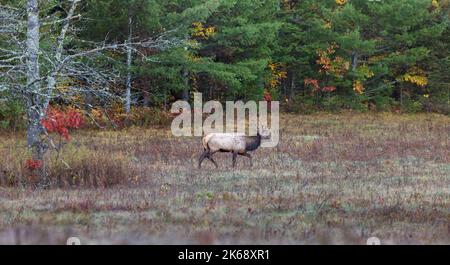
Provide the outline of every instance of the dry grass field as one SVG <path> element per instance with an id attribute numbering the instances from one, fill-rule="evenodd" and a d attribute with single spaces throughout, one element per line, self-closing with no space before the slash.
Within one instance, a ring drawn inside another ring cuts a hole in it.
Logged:
<path id="1" fill-rule="evenodd" d="M 23 135 L 0 135 L 0 244 L 50 243 L 63 245 L 69 236 L 78 236 L 84 244 L 226 244 L 230 243 L 245 244 L 365 244 L 367 237 L 378 236 L 384 244 L 450 244 L 450 117 L 430 114 L 411 115 L 346 113 L 339 115 L 318 114 L 307 116 L 281 115 L 282 138 L 277 148 L 256 150 L 252 168 L 246 158 L 239 157 L 236 169 L 231 168 L 231 154 L 218 154 L 216 160 L 220 166 L 218 170 L 206 159 L 201 170 L 197 168 L 197 160 L 202 151 L 200 138 L 174 138 L 167 128 L 133 128 L 117 131 L 82 130 L 72 134 L 72 140 L 64 147 L 61 157 L 69 167 L 49 156 L 49 174 L 53 183 L 52 189 L 36 190 L 26 184 L 34 178 L 33 173 L 23 167 L 23 161 L 28 158 Z"/>

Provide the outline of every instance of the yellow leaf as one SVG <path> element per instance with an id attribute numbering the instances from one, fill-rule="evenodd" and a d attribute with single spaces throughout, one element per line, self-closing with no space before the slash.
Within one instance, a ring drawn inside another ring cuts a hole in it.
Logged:
<path id="1" fill-rule="evenodd" d="M 439 8 L 440 6 L 438 1 L 436 0 L 432 0 L 432 7 L 435 8 Z"/>
<path id="2" fill-rule="evenodd" d="M 361 82 L 361 81 L 358 80 L 354 82 L 353 86 L 353 90 L 358 94 L 362 94 L 364 90 L 364 88 Z"/>
<path id="3" fill-rule="evenodd" d="M 426 86 L 428 84 L 428 80 L 426 76 L 414 75 L 408 73 L 403 76 L 403 80 L 407 82 L 415 84 L 422 87 Z"/>

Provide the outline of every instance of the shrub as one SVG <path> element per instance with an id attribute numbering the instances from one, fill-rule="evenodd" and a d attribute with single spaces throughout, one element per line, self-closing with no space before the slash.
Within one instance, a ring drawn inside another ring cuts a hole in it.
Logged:
<path id="1" fill-rule="evenodd" d="M 84 187 L 89 188 L 108 187 L 120 184 L 129 184 L 134 176 L 136 176 L 136 170 L 132 167 L 130 162 L 116 157 L 109 157 L 105 154 L 101 154 L 68 161 L 69 167 L 61 163 L 54 165 L 49 169 L 49 178 L 54 187 Z"/>
<path id="2" fill-rule="evenodd" d="M 370 102 L 373 102 L 375 105 L 377 111 L 383 111 L 381 112 L 387 111 L 391 111 L 395 103 L 393 99 L 389 97 L 378 95 L 377 95 L 370 99 Z"/>
<path id="3" fill-rule="evenodd" d="M 444 95 L 440 96 L 436 96 L 428 98 L 423 98 L 421 101 L 424 110 L 428 112 L 433 112 L 440 113 L 446 115 L 450 115 L 450 106 L 449 99 L 448 95 Z"/>
<path id="4" fill-rule="evenodd" d="M 349 96 L 334 95 L 336 96 L 325 97 L 321 102 L 322 109 L 328 112 L 338 112 L 342 110 L 354 110 L 358 111 L 363 112 L 368 110 L 367 99 L 363 96 L 355 96 L 347 97 Z"/>
<path id="5" fill-rule="evenodd" d="M 106 128 L 123 129 L 132 126 L 163 126 L 170 125 L 172 118 L 171 113 L 157 108 L 141 107 L 133 107 L 128 115 L 125 113 L 122 107 L 113 107 L 109 109 L 103 108 L 95 108 L 85 116 L 89 122 L 88 125 L 93 128 L 101 127 Z"/>
<path id="6" fill-rule="evenodd" d="M 121 184 L 130 184 L 138 174 L 137 170 L 127 157 L 121 153 L 116 153 L 112 154 L 107 150 L 101 150 L 95 151 L 90 149 L 85 146 L 78 146 L 80 143 L 70 143 L 61 152 L 59 160 L 50 154 L 46 155 L 44 161 L 28 159 L 30 155 L 26 148 L 17 148 L 11 141 L 5 145 L 10 150 L 4 150 L 0 159 L 1 170 L 0 171 L 0 186 L 14 186 L 33 187 L 39 179 L 38 170 L 44 165 L 46 165 L 46 173 L 49 180 L 50 187 L 59 187 L 63 188 L 78 187 L 92 188 L 103 187 L 108 187 Z"/>
<path id="7" fill-rule="evenodd" d="M 282 105 L 284 111 L 302 114 L 311 114 L 317 109 L 315 105 L 315 102 L 313 98 L 309 96 L 295 96 L 293 100 L 289 101 L 285 104 Z"/>
<path id="8" fill-rule="evenodd" d="M 131 124 L 139 126 L 163 126 L 170 125 L 172 121 L 172 117 L 171 113 L 166 111 L 155 108 L 141 107 L 133 107 L 131 117 Z"/>
<path id="9" fill-rule="evenodd" d="M 403 100 L 402 111 L 406 112 L 407 113 L 417 113 L 423 111 L 423 106 L 421 102 L 412 100 L 408 98 L 407 98 Z"/>
<path id="10" fill-rule="evenodd" d="M 72 108 L 68 108 L 68 109 L 64 111 L 58 108 L 53 107 L 49 107 L 47 110 L 46 117 L 41 120 L 42 126 L 49 132 L 56 132 L 66 140 L 69 140 L 69 129 L 77 129 L 81 127 L 84 123 L 84 118 L 81 113 L 77 110 Z"/>
<path id="11" fill-rule="evenodd" d="M 341 110 L 346 107 L 344 106 L 346 105 L 344 100 L 341 97 L 337 96 L 330 96 L 332 97 L 327 97 L 323 100 L 322 105 L 325 111 L 332 112 L 336 112 Z"/>

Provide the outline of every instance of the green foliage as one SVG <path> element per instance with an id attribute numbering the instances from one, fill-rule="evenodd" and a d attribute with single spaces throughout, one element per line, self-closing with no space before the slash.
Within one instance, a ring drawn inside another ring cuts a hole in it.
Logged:
<path id="1" fill-rule="evenodd" d="M 421 102 L 412 100 L 408 98 L 409 99 L 407 99 L 403 101 L 403 105 L 402 109 L 404 112 L 411 113 L 417 113 L 423 110 L 423 106 Z"/>
<path id="2" fill-rule="evenodd" d="M 0 102 L 0 129 L 7 130 L 12 130 L 14 131 L 25 128 L 25 120 L 24 118 L 25 114 L 25 110 L 22 104 L 19 101 L 16 100 L 12 101 Z"/>
<path id="3" fill-rule="evenodd" d="M 394 99 L 391 98 L 386 96 L 379 95 L 375 95 L 375 96 L 371 98 L 371 102 L 373 102 L 377 111 L 382 111 L 382 112 L 386 111 L 390 111 L 392 110 L 392 106 L 395 104 Z"/>
<path id="4" fill-rule="evenodd" d="M 305 113 L 316 111 L 337 111 L 344 109 L 389 111 L 400 108 L 407 112 L 430 111 L 448 113 L 450 92 L 450 54 L 450 5 L 448 1 L 404 0 L 386 1 L 274 0 L 177 0 L 171 1 L 149 0 L 89 0 L 81 2 L 79 11 L 84 17 L 75 24 L 81 29 L 76 38 L 67 40 L 67 45 L 84 45 L 93 41 L 123 42 L 127 40 L 130 18 L 133 40 L 155 38 L 164 33 L 182 40 L 180 44 L 166 50 L 142 49 L 133 54 L 132 68 L 133 92 L 137 104 L 166 110 L 173 101 L 182 98 L 189 98 L 193 92 L 203 92 L 203 100 L 261 100 L 265 92 L 269 92 L 286 110 Z M 122 72 L 124 83 L 127 71 L 125 54 L 111 53 L 116 62 L 100 57 L 89 62 L 93 67 L 110 68 Z M 41 30 L 51 38 L 56 38 L 55 32 L 60 25 L 52 25 L 44 23 Z M 334 87 L 327 92 L 313 91 L 312 87 L 305 84 L 304 79 L 316 80 L 321 88 Z M 50 10 L 59 4 L 64 8 L 68 3 L 54 0 L 43 3 L 42 10 Z M 7 5 L 22 7 L 25 1 L 8 1 Z M 43 37 L 41 44 L 43 49 L 50 51 L 49 41 Z M 284 72 L 275 83 L 271 78 L 276 70 Z M 114 88 L 115 93 L 122 94 L 123 84 Z M 271 69 L 269 65 L 279 65 L 281 69 Z M 9 126 L 9 121 L 3 121 L 3 126 Z M 42 72 L 48 70 L 43 62 Z M 64 16 L 61 12 L 51 16 Z M 42 11 L 42 17 L 49 15 Z"/>
<path id="5" fill-rule="evenodd" d="M 332 1 L 283 1 L 287 3 L 280 13 L 280 18 L 284 21 L 279 40 L 283 47 L 274 54 L 282 61 L 287 62 L 289 75 L 285 83 L 284 97 L 291 99 L 294 94 L 310 94 L 312 89 L 301 84 L 306 78 L 315 79 L 321 84 L 336 86 L 336 91 L 325 97 L 321 94 L 312 95 L 319 103 L 315 104 L 316 108 L 334 111 L 344 108 L 364 110 L 374 105 L 377 110 L 389 110 L 398 104 L 408 104 L 402 107 L 408 111 L 418 111 L 422 109 L 422 99 L 425 94 L 431 97 L 439 93 L 446 93 L 448 99 L 449 84 L 448 75 L 444 69 L 448 69 L 449 48 L 448 43 L 449 22 L 448 18 L 449 10 L 448 5 L 438 1 L 439 8 L 433 7 L 430 1 L 417 0 L 381 1 L 365 1 L 361 0 L 347 1 L 342 4 Z M 347 63 L 351 67 L 340 75 L 334 75 L 330 69 L 323 68 L 328 62 L 332 66 L 338 61 Z M 323 51 L 333 46 L 333 51 L 322 55 L 321 65 L 318 62 L 318 49 Z M 402 100 L 400 95 L 404 92 L 409 95 L 408 100 Z M 353 95 L 360 93 L 364 96 L 359 99 Z M 356 91 L 355 85 L 358 81 L 360 85 Z M 428 100 L 427 106 L 432 104 Z"/>

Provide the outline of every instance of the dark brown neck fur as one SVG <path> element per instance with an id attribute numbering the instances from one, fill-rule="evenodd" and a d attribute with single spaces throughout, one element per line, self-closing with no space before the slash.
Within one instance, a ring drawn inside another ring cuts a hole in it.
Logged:
<path id="1" fill-rule="evenodd" d="M 261 136 L 258 131 L 257 136 L 247 136 L 245 141 L 245 145 L 246 151 L 253 151 L 257 149 L 260 146 L 261 142 Z"/>

